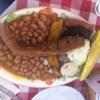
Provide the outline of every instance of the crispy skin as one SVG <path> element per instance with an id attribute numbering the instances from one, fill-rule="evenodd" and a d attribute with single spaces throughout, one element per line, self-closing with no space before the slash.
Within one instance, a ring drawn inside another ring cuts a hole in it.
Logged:
<path id="1" fill-rule="evenodd" d="M 83 21 L 76 19 L 67 19 L 69 20 L 65 20 L 64 23 L 65 26 L 79 26 L 83 27 L 87 29 L 91 32 L 93 32 L 93 26 L 84 21 Z"/>

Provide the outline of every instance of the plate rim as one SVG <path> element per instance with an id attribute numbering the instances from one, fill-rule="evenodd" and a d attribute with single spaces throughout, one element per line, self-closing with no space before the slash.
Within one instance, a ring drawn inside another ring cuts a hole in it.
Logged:
<path id="1" fill-rule="evenodd" d="M 52 92 L 52 90 L 57 88 L 60 89 L 62 88 L 62 90 L 65 89 L 63 90 L 67 89 L 65 90 L 70 89 L 78 93 L 79 95 L 80 93 L 80 97 L 81 96 L 83 100 L 85 100 L 85 99 L 82 93 L 76 89 L 70 86 L 54 86 L 56 87 L 51 87 L 43 90 L 39 92 L 34 96 L 33 96 L 31 100 L 37 100 L 37 96 L 38 97 L 47 92 L 51 90 Z"/>
<path id="2" fill-rule="evenodd" d="M 63 81 L 63 83 L 57 84 L 51 85 L 53 84 L 49 85 L 48 86 L 45 82 L 46 85 L 42 86 L 37 86 L 32 84 L 26 85 L 25 83 L 21 82 L 13 77 L 13 76 L 13 73 L 12 73 L 8 71 L 4 68 L 2 67 L 3 70 L 9 74 L 6 74 L 12 76 L 14 79 L 13 81 L 11 79 L 7 78 L 6 79 L 16 84 L 20 84 L 25 86 L 29 86 L 39 88 L 44 88 L 56 86 L 66 84 L 71 82 L 79 78 L 77 77 L 72 77 L 71 81 L 66 82 L 68 81 Z M 89 22 L 80 16 L 73 13 L 72 12 L 65 9 L 53 7 L 50 7 L 56 10 L 59 10 L 67 13 L 68 12 L 73 15 L 77 17 L 78 17 L 78 19 L 85 21 L 88 23 L 89 23 Z M 17 13 L 25 10 L 30 10 L 35 8 L 36 9 L 41 9 L 49 6 L 40 6 L 36 7 L 24 8 L 13 12 L 13 13 Z M 4 15 L 1 19 L 0 17 L 0 21 L 1 23 L 3 19 L 4 20 L 9 14 L 5 16 Z M 30 81 L 26 78 L 22 78 L 22 80 L 25 79 L 25 81 L 28 80 L 26 81 Z M 17 81 L 17 82 L 14 81 L 15 79 Z M 34 80 L 31 82 L 34 83 Z M 0 75 L 1 76 L 3 77 L 1 74 Z M 19 78 L 21 78 L 20 75 Z M 1 72 L 1 67 L 0 70 Z M 17 76 L 17 75 L 16 74 L 16 76 Z M 4 78 L 5 78 L 5 77 L 4 76 Z M 41 81 L 42 83 L 42 80 Z"/>

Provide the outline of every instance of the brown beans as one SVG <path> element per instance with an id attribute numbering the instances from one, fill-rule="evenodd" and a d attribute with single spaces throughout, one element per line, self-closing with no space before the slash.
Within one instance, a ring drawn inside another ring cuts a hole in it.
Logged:
<path id="1" fill-rule="evenodd" d="M 48 21 L 47 20 L 47 17 L 45 15 L 41 14 L 40 16 L 40 20 L 44 22 Z"/>
<path id="2" fill-rule="evenodd" d="M 15 27 L 17 27 L 17 22 L 15 21 L 11 24 Z"/>
<path id="3" fill-rule="evenodd" d="M 19 35 L 15 35 L 16 40 L 19 41 L 20 40 L 20 36 Z"/>
<path id="4" fill-rule="evenodd" d="M 13 25 L 9 25 L 10 30 L 13 31 L 15 29 Z"/>
<path id="5" fill-rule="evenodd" d="M 39 27 L 37 25 L 32 23 L 32 24 L 29 26 L 35 30 Z"/>
<path id="6" fill-rule="evenodd" d="M 37 62 L 39 59 L 39 57 L 34 57 L 34 58 Z"/>
<path id="7" fill-rule="evenodd" d="M 10 33 L 15 35 L 15 39 L 20 46 L 25 47 L 33 47 L 37 45 L 38 43 L 42 43 L 47 42 L 46 39 L 50 31 L 50 27 L 49 25 L 51 24 L 51 20 L 45 15 L 37 13 L 32 13 L 34 14 L 26 15 L 22 16 L 10 23 L 9 24 L 8 28 L 9 28 Z M 5 44 L 5 47 L 1 45 L 0 50 L 3 50 L 3 52 L 0 51 L 0 60 L 2 63 L 5 62 L 7 66 L 11 66 L 11 69 L 9 69 L 10 72 L 10 70 L 14 73 L 18 74 L 17 75 L 26 77 L 36 79 L 41 79 L 45 76 L 46 77 L 48 76 L 48 72 L 49 68 L 48 63 L 46 64 L 44 64 L 44 59 L 47 57 L 39 57 L 25 56 L 27 55 L 21 56 L 13 55 L 13 54 Z"/>
<path id="8" fill-rule="evenodd" d="M 20 56 L 16 56 L 15 61 L 13 61 L 17 64 L 19 64 L 21 61 L 21 57 Z"/>
<path id="9" fill-rule="evenodd" d="M 7 56 L 9 60 L 13 60 L 13 58 L 14 58 L 12 54 L 8 54 Z"/>
<path id="10" fill-rule="evenodd" d="M 39 69 L 43 69 L 44 65 L 42 64 L 40 64 L 39 67 Z"/>
<path id="11" fill-rule="evenodd" d="M 34 21 L 36 24 L 38 22 L 39 18 L 35 18 Z"/>
<path id="12" fill-rule="evenodd" d="M 47 72 L 48 72 L 48 66 L 44 66 L 44 71 Z"/>
<path id="13" fill-rule="evenodd" d="M 22 29 L 23 31 L 27 31 L 29 29 L 27 27 L 23 27 Z"/>
<path id="14" fill-rule="evenodd" d="M 30 28 L 30 32 L 34 32 L 34 29 Z"/>
<path id="15" fill-rule="evenodd" d="M 41 43 L 43 39 L 42 38 L 40 35 L 37 39 L 37 42 L 40 43 Z"/>
<path id="16" fill-rule="evenodd" d="M 24 72 L 22 72 L 18 71 L 17 74 L 23 76 L 24 76 Z"/>
<path id="17" fill-rule="evenodd" d="M 3 46 L 1 42 L 0 44 L 0 48 L 1 50 Z"/>
<path id="18" fill-rule="evenodd" d="M 32 74 L 32 72 L 28 71 L 30 72 L 26 72 L 25 75 L 27 77 L 31 76 Z"/>
<path id="19" fill-rule="evenodd" d="M 48 65 L 44 65 L 44 62 L 43 64 L 45 57 L 36 57 L 32 58 L 34 57 L 22 56 L 24 57 L 19 56 L 15 56 L 15 59 L 14 56 L 14 55 L 9 52 L 8 53 L 7 55 L 6 53 L 6 57 L 4 56 L 1 57 L 0 56 L 0 60 L 2 57 L 4 58 L 3 61 L 5 61 L 7 66 L 11 67 L 10 71 L 11 70 L 14 74 L 15 73 L 20 76 L 23 76 L 28 78 L 39 79 L 48 78 L 48 68 L 49 70 Z M 14 60 L 14 63 L 13 61 Z"/>
<path id="20" fill-rule="evenodd" d="M 38 35 L 35 31 L 33 35 L 36 39 L 38 36 Z"/>
<path id="21" fill-rule="evenodd" d="M 32 78 L 35 79 L 36 79 L 36 74 L 34 73 L 32 73 Z"/>
<path id="22" fill-rule="evenodd" d="M 38 67 L 40 64 L 40 62 L 38 61 L 36 61 L 35 65 Z"/>
<path id="23" fill-rule="evenodd" d="M 35 60 L 34 59 L 30 59 L 31 63 L 34 65 L 35 64 Z"/>
<path id="24" fill-rule="evenodd" d="M 47 69 L 43 70 L 44 69 L 44 64 L 41 63 L 41 61 L 43 61 L 43 59 L 44 57 L 41 57 L 39 58 L 39 57 L 36 57 L 31 59 L 30 60 L 28 59 L 29 60 L 28 62 L 25 60 L 22 61 L 22 63 L 21 63 L 21 67 L 23 67 L 23 68 L 20 68 L 20 71 L 22 72 L 25 73 L 24 75 L 27 77 L 32 77 L 32 78 L 36 79 L 36 78 L 39 78 L 42 77 L 41 75 L 44 75 L 45 74 L 45 71 Z M 27 64 L 28 67 L 27 68 L 24 68 L 24 66 L 22 66 L 22 64 Z M 29 61 L 31 61 L 31 63 Z M 24 56 L 23 59 L 24 59 Z M 21 75 L 21 72 L 20 75 Z M 32 63 L 34 63 L 32 64 Z M 34 64 L 34 66 L 33 65 Z M 33 71 L 31 72 L 31 71 Z M 46 67 L 46 66 L 45 67 Z M 30 73 L 30 74 L 29 74 Z M 22 75 L 23 75 L 23 74 Z"/>
<path id="25" fill-rule="evenodd" d="M 40 59 L 42 62 L 45 58 L 44 57 L 40 57 Z"/>
<path id="26" fill-rule="evenodd" d="M 43 29 L 44 27 L 45 26 L 43 22 L 39 20 L 37 23 L 40 28 Z"/>
<path id="27" fill-rule="evenodd" d="M 43 32 L 39 29 L 35 32 L 40 33 L 41 33 Z"/>
<path id="28" fill-rule="evenodd" d="M 50 26 L 51 22 L 50 19 L 48 19 L 45 24 L 48 26 Z"/>
<path id="29" fill-rule="evenodd" d="M 26 40 L 26 36 L 23 36 L 22 39 L 23 42 L 27 41 Z M 25 42 L 25 44 L 26 44 L 26 43 Z"/>
<path id="30" fill-rule="evenodd" d="M 35 65 L 32 70 L 32 72 L 36 72 L 37 71 L 37 67 Z"/>
<path id="31" fill-rule="evenodd" d="M 31 39 L 30 38 L 29 36 L 26 36 L 26 39 L 27 41 Z"/>
<path id="32" fill-rule="evenodd" d="M 41 35 L 44 41 L 45 37 L 44 32 L 42 32 Z"/>
<path id="33" fill-rule="evenodd" d="M 27 33 L 24 31 L 22 31 L 21 34 L 23 36 Z"/>
<path id="34" fill-rule="evenodd" d="M 32 32 L 29 31 L 27 32 L 28 36 L 32 37 Z"/>
<path id="35" fill-rule="evenodd" d="M 6 61 L 7 59 L 7 57 L 5 56 L 1 56 L 0 59 L 0 61 Z"/>
<path id="36" fill-rule="evenodd" d="M 45 75 L 45 73 L 44 69 L 40 69 L 42 70 L 40 71 L 42 75 Z"/>
<path id="37" fill-rule="evenodd" d="M 28 64 L 28 61 L 27 60 L 23 60 L 21 63 L 21 64 L 26 65 Z"/>
<path id="38" fill-rule="evenodd" d="M 31 23 L 32 22 L 28 21 L 26 23 L 25 21 L 25 26 L 29 27 L 27 26 L 31 24 Z"/>
<path id="39" fill-rule="evenodd" d="M 27 72 L 28 70 L 27 69 L 23 69 L 23 72 Z"/>
<path id="40" fill-rule="evenodd" d="M 40 16 L 35 12 L 33 12 L 32 15 L 33 18 L 38 18 Z"/>
<path id="41" fill-rule="evenodd" d="M 19 30 L 15 30 L 15 34 L 18 35 L 19 34 Z"/>
<path id="42" fill-rule="evenodd" d="M 3 45 L 2 49 L 5 50 L 7 50 L 9 48 L 5 45 Z"/>
<path id="43" fill-rule="evenodd" d="M 15 66 L 12 67 L 13 72 L 14 71 L 18 71 L 19 69 L 19 67 L 15 65 Z"/>
<path id="44" fill-rule="evenodd" d="M 27 68 L 29 66 L 21 64 L 20 67 L 25 68 Z"/>
<path id="45" fill-rule="evenodd" d="M 31 43 L 28 41 L 26 41 L 27 46 Z"/>
<path id="46" fill-rule="evenodd" d="M 47 31 L 44 33 L 46 37 L 48 36 L 49 32 L 50 31 Z"/>
<path id="47" fill-rule="evenodd" d="M 43 32 L 47 31 L 47 26 L 44 26 L 43 30 L 42 28 Z"/>
<path id="48" fill-rule="evenodd" d="M 19 71 L 24 72 L 24 69 L 22 68 L 19 69 L 21 70 Z"/>
<path id="49" fill-rule="evenodd" d="M 23 56 L 22 59 L 24 60 L 28 60 L 30 58 L 27 56 Z"/>
<path id="50" fill-rule="evenodd" d="M 4 53 L 1 49 L 0 51 L 0 56 L 3 56 L 4 54 Z"/>
<path id="51" fill-rule="evenodd" d="M 28 70 L 32 70 L 33 67 L 32 64 L 28 66 Z"/>
<path id="52" fill-rule="evenodd" d="M 36 39 L 34 37 L 32 40 L 32 44 L 35 45 L 36 43 Z"/>
<path id="53" fill-rule="evenodd" d="M 5 52 L 5 55 L 8 55 L 9 53 L 9 51 L 7 49 Z"/>
<path id="54" fill-rule="evenodd" d="M 44 41 L 48 35 L 49 32 L 48 32 L 50 28 L 50 25 L 49 27 L 44 23 L 48 23 L 49 24 L 51 22 L 49 17 L 48 17 L 45 15 L 34 12 L 34 13 L 21 16 L 20 18 L 15 20 L 9 24 L 9 29 L 13 35 L 14 32 L 15 34 L 15 38 L 17 42 L 20 46 L 27 47 L 32 47 L 37 44 L 40 43 L 44 42 Z"/>
<path id="55" fill-rule="evenodd" d="M 31 20 L 31 16 L 28 15 L 23 17 L 23 21 L 30 21 Z"/>
<path id="56" fill-rule="evenodd" d="M 36 75 L 39 79 L 41 76 L 39 69 L 36 73 Z"/>
<path id="57" fill-rule="evenodd" d="M 22 27 L 24 24 L 24 22 L 23 21 L 19 21 L 18 23 L 18 27 Z"/>
<path id="58" fill-rule="evenodd" d="M 12 62 L 7 60 L 6 62 L 8 66 L 11 66 L 12 64 Z"/>
<path id="59" fill-rule="evenodd" d="M 45 72 L 44 76 L 43 77 L 44 79 L 48 79 L 49 75 L 50 74 Z"/>

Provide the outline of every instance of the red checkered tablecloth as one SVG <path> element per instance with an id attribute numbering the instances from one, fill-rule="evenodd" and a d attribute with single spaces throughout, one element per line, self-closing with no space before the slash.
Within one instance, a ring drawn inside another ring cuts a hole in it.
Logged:
<path id="1" fill-rule="evenodd" d="M 71 11 L 71 12 L 77 14 L 75 15 L 79 15 L 81 16 L 87 20 L 90 21 L 88 22 L 95 26 L 96 29 L 100 29 L 100 17 L 97 17 L 96 13 L 95 12 L 95 5 L 97 1 L 98 0 L 17 0 L 17 4 L 16 6 L 17 8 L 15 9 L 19 9 L 27 7 L 40 6 L 50 6 L 54 7 L 61 8 Z"/>
<path id="2" fill-rule="evenodd" d="M 89 23 L 95 26 L 96 29 L 100 29 L 100 17 L 97 16 L 95 12 L 95 5 L 97 1 L 98 0 L 17 0 L 5 11 L 7 12 L 4 12 L 2 16 L 6 15 L 7 13 L 12 12 L 19 9 L 28 7 L 41 6 L 50 6 L 54 7 L 61 8 L 71 11 L 71 12 L 81 16 L 87 20 L 88 20 Z M 19 96 L 23 99 L 21 100 L 31 100 L 32 97 L 38 93 L 38 92 L 43 90 L 44 89 L 37 88 L 33 88 L 20 85 L 17 85 L 17 86 L 21 91 L 22 92 L 17 95 Z M 90 100 L 88 92 L 87 85 L 85 82 L 81 82 L 78 80 L 77 80 L 69 84 L 67 84 L 67 85 L 75 88 L 81 92 L 84 96 L 86 100 Z M 98 63 L 97 62 L 96 67 L 100 68 L 100 64 Z"/>

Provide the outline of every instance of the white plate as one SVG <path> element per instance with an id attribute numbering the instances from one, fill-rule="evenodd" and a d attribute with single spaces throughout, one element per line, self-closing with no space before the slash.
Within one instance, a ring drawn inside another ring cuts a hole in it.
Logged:
<path id="1" fill-rule="evenodd" d="M 29 79 L 19 77 L 12 74 L 4 69 L 3 68 L 2 66 L 0 69 L 0 76 L 1 76 L 6 79 L 12 82 L 23 85 L 34 87 L 42 88 L 54 86 L 61 85 L 71 82 L 79 78 L 77 77 L 67 78 L 67 77 L 64 79 L 60 78 L 62 79 L 55 79 L 53 83 L 54 84 L 48 85 L 43 81 L 39 80 L 27 80 Z M 63 9 L 53 8 L 52 8 L 54 12 L 57 12 L 59 17 L 61 14 L 61 13 L 65 13 L 69 18 L 79 19 L 85 21 L 87 20 L 85 20 L 79 16 L 76 15 L 71 13 L 71 12 L 68 11 Z M 43 7 L 35 7 L 37 8 L 33 8 L 23 9 L 15 12 L 15 14 L 19 15 L 22 14 L 26 14 L 27 12 L 30 13 L 34 11 L 38 12 L 39 10 L 45 8 Z M 3 23 L 5 18 L 8 16 L 5 17 L 1 19 L 0 20 L 1 23 Z"/>
<path id="2" fill-rule="evenodd" d="M 44 90 L 39 93 L 34 97 L 33 96 L 32 100 L 85 100 L 81 93 L 73 88 L 66 86 L 59 86 L 55 87 L 49 88 L 45 90 Z"/>

